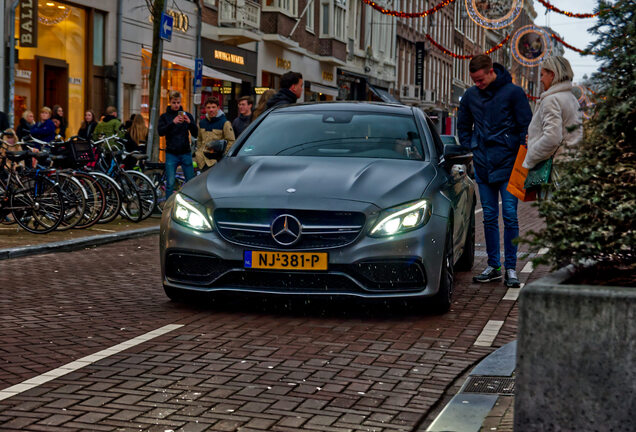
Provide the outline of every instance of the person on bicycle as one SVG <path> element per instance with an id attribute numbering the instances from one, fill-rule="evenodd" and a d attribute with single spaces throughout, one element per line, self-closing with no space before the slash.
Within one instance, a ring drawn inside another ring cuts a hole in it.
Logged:
<path id="1" fill-rule="evenodd" d="M 219 107 L 219 100 L 215 97 L 208 97 L 205 102 L 206 116 L 199 123 L 199 138 L 195 155 L 197 165 L 203 172 L 215 164 L 218 160 L 205 157 L 206 147 L 210 142 L 224 139 L 228 141 L 226 153 L 235 141 L 235 135 L 232 125 L 223 112 Z"/>
<path id="2" fill-rule="evenodd" d="M 181 165 L 183 171 L 187 182 L 194 177 L 194 170 L 191 152 L 190 141 L 190 134 L 193 138 L 198 136 L 198 130 L 193 116 L 189 113 L 184 111 L 181 105 L 181 93 L 177 91 L 171 91 L 169 95 L 170 104 L 167 108 L 166 112 L 160 116 L 158 126 L 158 132 L 160 136 L 165 136 L 166 142 L 165 158 L 166 188 L 166 200 L 173 192 L 176 179 L 176 171 L 178 166 Z"/>

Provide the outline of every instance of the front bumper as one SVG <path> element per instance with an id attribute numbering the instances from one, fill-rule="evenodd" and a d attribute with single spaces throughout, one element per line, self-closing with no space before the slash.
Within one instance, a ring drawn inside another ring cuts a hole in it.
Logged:
<path id="1" fill-rule="evenodd" d="M 243 263 L 244 251 L 258 249 L 236 245 L 225 240 L 215 231 L 206 233 L 195 231 L 174 222 L 168 208 L 162 218 L 160 241 L 161 268 L 163 283 L 167 287 L 189 291 L 208 292 L 234 292 L 302 295 L 340 295 L 373 298 L 414 297 L 436 295 L 438 287 L 448 220 L 434 214 L 427 224 L 420 229 L 396 236 L 383 238 L 372 238 L 362 234 L 352 243 L 343 247 L 325 250 L 328 254 L 328 271 L 309 271 L 245 269 Z"/>

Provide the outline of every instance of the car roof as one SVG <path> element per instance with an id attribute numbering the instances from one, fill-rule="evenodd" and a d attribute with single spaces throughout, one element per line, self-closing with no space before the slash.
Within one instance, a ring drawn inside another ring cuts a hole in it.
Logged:
<path id="1" fill-rule="evenodd" d="M 274 112 L 298 112 L 321 111 L 326 109 L 336 111 L 359 111 L 392 114 L 413 115 L 412 107 L 395 103 L 368 102 L 362 101 L 358 102 L 354 101 L 330 101 L 328 102 L 311 102 L 282 106 L 275 108 Z"/>

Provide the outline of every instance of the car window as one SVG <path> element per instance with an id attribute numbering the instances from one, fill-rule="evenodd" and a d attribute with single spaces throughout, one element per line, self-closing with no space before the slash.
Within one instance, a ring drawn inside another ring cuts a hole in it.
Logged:
<path id="1" fill-rule="evenodd" d="M 300 112 L 274 112 L 267 116 L 252 132 L 243 143 L 237 156 L 263 156 L 267 155 L 331 157 L 353 157 L 399 159 L 423 160 L 425 156 L 420 135 L 413 116 L 361 112 L 321 110 Z"/>
<path id="2" fill-rule="evenodd" d="M 427 122 L 435 145 L 438 156 L 443 154 L 443 151 L 444 145 L 439 135 L 435 126 L 429 118 L 427 118 Z"/>

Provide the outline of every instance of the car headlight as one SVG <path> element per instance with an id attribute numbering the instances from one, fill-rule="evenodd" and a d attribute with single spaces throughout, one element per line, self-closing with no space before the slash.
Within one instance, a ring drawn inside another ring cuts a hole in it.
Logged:
<path id="1" fill-rule="evenodd" d="M 177 193 L 175 199 L 172 215 L 173 219 L 178 223 L 193 229 L 200 231 L 212 231 L 212 225 L 205 215 L 206 213 L 204 208 L 195 201 L 182 194 Z"/>
<path id="2" fill-rule="evenodd" d="M 431 213 L 431 206 L 428 200 L 419 200 L 417 201 L 408 203 L 388 209 L 382 212 L 377 222 L 371 230 L 369 235 L 373 237 L 390 236 L 410 231 L 419 228 L 429 221 Z"/>

